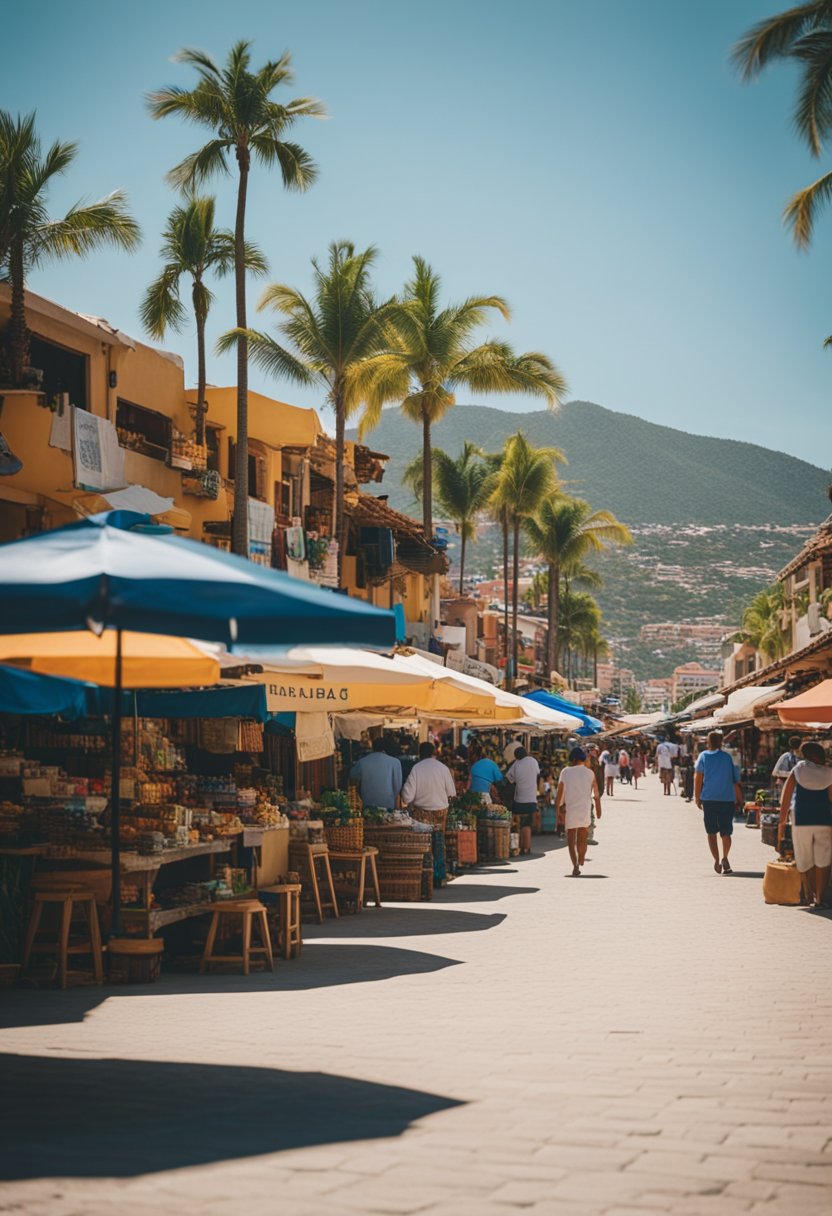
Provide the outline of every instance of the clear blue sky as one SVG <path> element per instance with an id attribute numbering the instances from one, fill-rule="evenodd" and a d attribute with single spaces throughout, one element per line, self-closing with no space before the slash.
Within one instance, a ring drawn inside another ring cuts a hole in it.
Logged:
<path id="1" fill-rule="evenodd" d="M 779 222 L 786 198 L 820 172 L 790 129 L 794 76 L 778 67 L 752 86 L 741 86 L 726 62 L 732 42 L 751 22 L 787 6 L 785 0 L 702 0 L 686 5 L 657 0 L 420 0 L 319 0 L 314 4 L 245 0 L 235 5 L 207 0 L 144 0 L 136 9 L 88 0 L 79 6 L 45 0 L 36 12 L 18 3 L 5 15 L 1 107 L 37 111 L 43 138 L 77 138 L 82 149 L 71 174 L 52 195 L 53 209 L 124 186 L 146 236 L 135 256 L 105 254 L 36 271 L 31 287 L 72 308 L 100 315 L 138 337 L 137 300 L 157 268 L 158 234 L 173 200 L 162 175 L 202 137 L 177 120 L 150 121 L 142 97 L 152 87 L 193 80 L 170 56 L 182 45 L 196 45 L 221 58 L 234 39 L 253 37 L 256 62 L 289 48 L 296 62 L 296 93 L 318 95 L 329 105 L 331 121 L 302 123 L 295 133 L 320 163 L 320 182 L 305 196 L 288 195 L 262 171 L 255 172 L 250 191 L 249 234 L 267 250 L 274 278 L 307 288 L 309 258 L 337 237 L 379 246 L 378 289 L 390 293 L 404 282 L 412 253 L 421 253 L 442 272 L 449 299 L 482 292 L 504 294 L 515 312 L 508 334 L 518 348 L 550 352 L 568 377 L 572 396 L 700 433 L 755 440 L 827 466 L 830 461 L 832 354 L 820 348 L 832 328 L 832 212 L 821 223 L 810 255 L 797 254 Z M 214 335 L 234 323 L 230 284 L 221 284 L 211 324 Z M 252 385 L 302 404 L 320 402 L 286 385 L 268 384 L 255 370 Z M 216 184 L 223 222 L 233 220 L 233 183 Z M 211 359 L 209 380 L 233 384 L 233 361 Z M 185 332 L 166 343 L 183 354 L 193 378 L 193 335 Z M 482 401 L 519 410 L 538 408 L 523 398 Z"/>

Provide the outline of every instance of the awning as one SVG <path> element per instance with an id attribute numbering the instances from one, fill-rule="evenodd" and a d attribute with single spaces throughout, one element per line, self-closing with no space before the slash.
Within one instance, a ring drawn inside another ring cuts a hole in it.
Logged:
<path id="1" fill-rule="evenodd" d="M 832 724 L 832 679 L 826 679 L 796 696 L 782 701 L 775 701 L 769 705 L 769 709 L 776 711 L 781 723 L 811 726 Z"/>
<path id="2" fill-rule="evenodd" d="M 108 629 L 99 637 L 88 631 L 0 635 L 0 661 L 38 673 L 87 681 L 110 688 L 115 683 L 116 632 Z M 122 637 L 123 684 L 125 688 L 153 688 L 201 686 L 217 683 L 220 671 L 218 661 L 184 638 L 152 634 L 125 632 Z"/>
<path id="3" fill-rule="evenodd" d="M 724 707 L 717 709 L 713 716 L 718 726 L 737 724 L 741 722 L 753 720 L 755 710 L 777 700 L 783 690 L 783 684 L 773 686 L 744 688 L 730 694 Z"/>
<path id="4" fill-rule="evenodd" d="M 236 681 L 219 684 L 212 687 L 168 690 L 145 689 L 123 693 L 122 710 L 124 715 L 146 718 L 170 718 L 193 719 L 218 718 L 244 718 L 264 722 L 269 719 L 264 686 L 246 681 Z M 112 712 L 113 693 L 107 689 L 97 689 L 95 701 L 98 713 L 107 714 Z"/>
<path id="5" fill-rule="evenodd" d="M 53 716 L 58 715 L 74 719 L 85 716 L 89 709 L 89 695 L 97 691 L 82 682 L 41 675 L 34 672 L 0 664 L 0 712 L 8 714 Z"/>
<path id="6" fill-rule="evenodd" d="M 555 694 L 549 693 L 544 690 L 538 690 L 523 696 L 524 703 L 533 702 L 538 705 L 563 714 L 567 714 L 579 720 L 581 725 L 576 733 L 583 736 L 594 735 L 604 730 L 604 724 L 600 720 L 587 713 L 576 705 Z"/>

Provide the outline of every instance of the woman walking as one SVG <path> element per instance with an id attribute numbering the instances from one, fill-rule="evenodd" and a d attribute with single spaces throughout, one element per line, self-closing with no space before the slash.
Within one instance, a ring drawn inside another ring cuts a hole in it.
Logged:
<path id="1" fill-rule="evenodd" d="M 620 772 L 620 768 L 616 754 L 611 750 L 607 750 L 603 755 L 606 792 L 609 796 L 614 796 L 614 783 Z"/>
<path id="2" fill-rule="evenodd" d="M 800 747 L 801 759 L 788 774 L 781 797 L 778 843 L 782 842 L 789 813 L 792 817 L 792 837 L 796 865 L 801 877 L 803 896 L 817 907 L 824 907 L 832 860 L 832 768 L 828 766 L 824 749 L 819 743 L 807 742 Z"/>
<path id="3" fill-rule="evenodd" d="M 634 788 L 638 790 L 638 781 L 644 774 L 644 756 L 640 748 L 636 748 L 633 755 L 632 762 L 632 777 Z"/>

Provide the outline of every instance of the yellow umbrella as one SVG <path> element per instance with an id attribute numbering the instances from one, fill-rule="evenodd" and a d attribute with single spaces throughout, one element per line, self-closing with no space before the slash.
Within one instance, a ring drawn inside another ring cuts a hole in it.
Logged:
<path id="1" fill-rule="evenodd" d="M 74 631 L 0 636 L 0 662 L 26 668 L 37 673 L 87 681 L 106 687 L 115 686 L 115 673 L 117 630 L 107 630 L 99 637 L 90 632 Z M 216 658 L 182 638 L 125 631 L 122 635 L 123 687 L 131 689 L 193 687 L 216 684 L 220 677 L 220 665 Z"/>

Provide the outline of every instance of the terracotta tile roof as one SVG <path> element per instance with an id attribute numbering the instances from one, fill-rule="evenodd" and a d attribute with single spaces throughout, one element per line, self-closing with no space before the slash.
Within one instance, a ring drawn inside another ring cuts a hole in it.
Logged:
<path id="1" fill-rule="evenodd" d="M 777 574 L 777 580 L 782 582 L 791 575 L 797 572 L 811 561 L 823 555 L 832 553 L 832 515 L 820 526 L 815 534 L 804 545 L 800 552 Z"/>
<path id="2" fill-rule="evenodd" d="M 747 675 L 729 686 L 724 687 L 719 690 L 726 695 L 738 689 L 750 686 L 761 685 L 783 675 L 796 673 L 803 663 L 816 670 L 821 669 L 827 665 L 832 666 L 832 630 L 827 630 L 799 650 Z"/>

